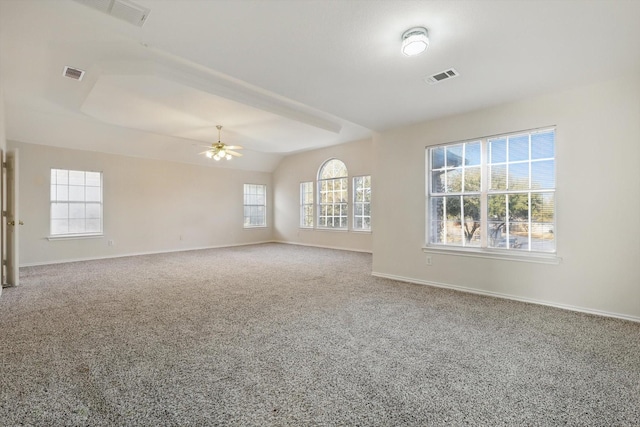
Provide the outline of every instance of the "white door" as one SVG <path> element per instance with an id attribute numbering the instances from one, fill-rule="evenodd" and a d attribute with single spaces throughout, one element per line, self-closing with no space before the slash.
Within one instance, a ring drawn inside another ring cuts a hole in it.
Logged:
<path id="1" fill-rule="evenodd" d="M 6 220 L 6 281 L 7 285 L 14 286 L 19 286 L 19 241 L 18 237 L 19 233 L 19 227 L 22 223 L 19 218 L 18 187 L 18 150 L 12 150 L 7 152 L 6 157 L 6 213 L 7 211 Z"/>

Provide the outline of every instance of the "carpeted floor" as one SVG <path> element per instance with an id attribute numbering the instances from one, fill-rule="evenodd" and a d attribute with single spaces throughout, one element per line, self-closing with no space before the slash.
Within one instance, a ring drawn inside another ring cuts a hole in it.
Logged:
<path id="1" fill-rule="evenodd" d="M 640 426 L 640 324 L 371 277 L 371 254 L 274 244 L 261 245 L 21 268 L 21 287 L 5 289 L 0 300 L 0 425 L 54 426 L 209 426 L 219 425 L 288 426 L 513 425 Z"/>

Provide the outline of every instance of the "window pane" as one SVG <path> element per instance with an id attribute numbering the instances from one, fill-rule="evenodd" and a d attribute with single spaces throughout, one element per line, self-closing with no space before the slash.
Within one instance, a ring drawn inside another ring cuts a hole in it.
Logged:
<path id="1" fill-rule="evenodd" d="M 489 140 L 489 147 L 490 163 L 501 163 L 506 162 L 506 138 L 500 138 L 499 139 Z"/>
<path id="2" fill-rule="evenodd" d="M 532 159 L 541 159 L 545 158 L 549 159 L 554 158 L 555 131 L 551 131 L 547 132 L 534 134 L 531 137 L 531 145 Z"/>
<path id="3" fill-rule="evenodd" d="M 69 218 L 76 219 L 85 218 L 85 205 L 81 203 L 80 204 L 76 203 L 71 203 L 69 206 Z"/>
<path id="4" fill-rule="evenodd" d="M 552 159 L 547 161 L 539 161 L 531 163 L 532 185 L 531 189 L 551 189 L 555 188 L 555 173 L 554 169 L 555 163 Z"/>
<path id="5" fill-rule="evenodd" d="M 508 183 L 508 188 L 511 190 L 520 190 L 529 188 L 529 163 L 519 163 L 515 164 L 509 164 Z"/>
<path id="6" fill-rule="evenodd" d="M 67 219 L 68 217 L 69 207 L 68 203 L 52 203 L 51 206 L 51 218 L 54 219 Z"/>
<path id="7" fill-rule="evenodd" d="M 481 170 L 478 166 L 473 168 L 469 168 L 465 169 L 464 192 L 476 191 L 480 191 L 481 187 Z"/>
<path id="8" fill-rule="evenodd" d="M 86 190 L 86 201 L 97 202 L 101 201 L 101 191 L 100 187 L 87 187 Z"/>
<path id="9" fill-rule="evenodd" d="M 506 173 L 507 169 L 505 165 L 498 166 L 490 166 L 490 189 L 495 190 L 506 190 Z"/>
<path id="10" fill-rule="evenodd" d="M 462 169 L 454 169 L 452 170 L 448 170 L 446 173 L 447 187 L 446 192 L 462 192 Z"/>
<path id="11" fill-rule="evenodd" d="M 85 210 L 86 214 L 86 218 L 95 219 L 100 219 L 101 217 L 101 205 L 97 203 L 92 203 L 90 204 L 86 204 L 86 208 Z"/>
<path id="12" fill-rule="evenodd" d="M 445 164 L 444 159 L 445 154 L 445 150 L 444 147 L 437 147 L 431 151 L 432 155 L 432 170 L 439 169 L 443 168 Z"/>
<path id="13" fill-rule="evenodd" d="M 529 160 L 529 135 L 519 135 L 521 136 L 510 137 L 508 142 L 509 152 L 509 162 L 518 161 Z"/>
<path id="14" fill-rule="evenodd" d="M 531 242 L 531 250 L 546 252 L 551 252 L 555 251 L 555 237 L 554 230 L 555 212 L 554 193 L 536 193 L 532 195 L 531 203 L 532 207 Z"/>
<path id="15" fill-rule="evenodd" d="M 473 143 L 465 143 L 465 165 L 470 166 L 481 165 L 481 146 L 480 142 L 475 142 Z"/>
<path id="16" fill-rule="evenodd" d="M 69 219 L 69 233 L 82 233 L 86 232 L 85 229 L 85 219 L 83 218 L 81 219 Z"/>
<path id="17" fill-rule="evenodd" d="M 445 190 L 444 180 L 445 172 L 443 171 L 433 171 L 432 174 L 431 187 L 431 191 L 434 193 L 443 193 Z"/>
<path id="18" fill-rule="evenodd" d="M 65 170 L 55 170 L 56 174 L 56 184 L 61 184 L 68 185 L 69 181 L 69 171 Z"/>
<path id="19" fill-rule="evenodd" d="M 69 231 L 68 219 L 52 219 L 51 222 L 51 233 L 52 235 L 61 234 L 67 234 Z"/>
<path id="20" fill-rule="evenodd" d="M 56 187 L 55 185 L 56 197 L 55 201 L 68 201 L 69 199 L 69 187 L 66 185 L 57 185 Z"/>
<path id="21" fill-rule="evenodd" d="M 459 144 L 446 147 L 446 167 L 448 168 L 461 166 L 463 163 L 463 144 Z"/>
<path id="22" fill-rule="evenodd" d="M 101 231 L 101 224 L 100 219 L 87 219 L 86 222 L 86 232 L 91 233 L 96 233 Z"/>
<path id="23" fill-rule="evenodd" d="M 85 172 L 79 171 L 69 171 L 69 185 L 75 185 L 84 186 L 85 184 Z"/>
<path id="24" fill-rule="evenodd" d="M 69 186 L 69 200 L 72 201 L 85 201 L 85 187 L 83 186 Z"/>
<path id="25" fill-rule="evenodd" d="M 86 172 L 85 175 L 86 181 L 86 185 L 89 186 L 97 187 L 101 187 L 101 173 L 99 172 Z"/>

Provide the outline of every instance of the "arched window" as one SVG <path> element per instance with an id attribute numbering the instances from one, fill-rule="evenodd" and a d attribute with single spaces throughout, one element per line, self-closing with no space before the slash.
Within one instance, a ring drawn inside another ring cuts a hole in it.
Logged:
<path id="1" fill-rule="evenodd" d="M 348 172 L 345 164 L 341 161 L 337 159 L 330 159 L 321 166 L 318 173 L 318 227 L 322 228 L 343 229 L 347 229 L 348 225 Z"/>

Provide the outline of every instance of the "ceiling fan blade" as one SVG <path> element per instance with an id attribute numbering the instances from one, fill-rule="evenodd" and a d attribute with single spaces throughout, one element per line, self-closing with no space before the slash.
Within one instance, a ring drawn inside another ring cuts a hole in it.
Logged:
<path id="1" fill-rule="evenodd" d="M 197 154 L 204 154 L 211 151 L 210 149 L 203 151 Z"/>
<path id="2" fill-rule="evenodd" d="M 243 155 L 240 153 L 234 152 L 236 151 L 227 150 L 226 153 L 232 156 L 238 157 L 242 157 Z"/>
<path id="3" fill-rule="evenodd" d="M 233 146 L 226 146 L 225 145 L 226 149 L 237 150 L 244 149 L 242 148 L 244 147 L 235 145 Z"/>

